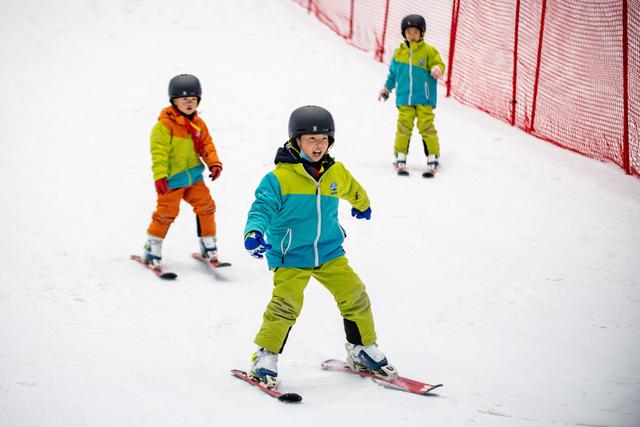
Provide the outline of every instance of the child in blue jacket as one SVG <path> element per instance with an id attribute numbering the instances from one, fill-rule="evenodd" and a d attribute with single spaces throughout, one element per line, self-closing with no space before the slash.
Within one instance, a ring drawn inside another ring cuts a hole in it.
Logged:
<path id="1" fill-rule="evenodd" d="M 334 141 L 334 123 L 331 114 L 320 106 L 305 106 L 292 111 L 289 123 L 289 140 L 275 155 L 276 168 L 263 178 L 255 193 L 256 198 L 250 209 L 245 229 L 245 247 L 252 256 L 259 258 L 266 254 L 268 265 L 274 274 L 274 287 L 272 297 L 264 313 L 262 325 L 254 341 L 259 347 L 253 356 L 249 375 L 269 387 L 277 388 L 277 358 L 283 349 L 289 333 L 302 309 L 304 290 L 312 276 L 331 292 L 343 317 L 347 343 L 347 363 L 356 369 L 362 369 L 386 376 L 396 376 L 396 372 L 376 345 L 376 336 L 369 298 L 363 283 L 349 265 L 342 247 L 345 235 L 338 221 L 338 199 L 346 199 L 353 206 L 352 215 L 359 219 L 370 219 L 371 212 L 370 203 L 365 190 L 352 176 L 342 163 L 336 161 L 326 153 Z"/>
<path id="2" fill-rule="evenodd" d="M 427 169 L 423 176 L 432 178 L 439 166 L 440 147 L 438 136 L 434 124 L 434 111 L 437 99 L 437 80 L 443 75 L 445 67 L 437 50 L 422 40 L 426 29 L 425 19 L 419 15 L 408 15 L 401 21 L 401 31 L 405 40 L 395 51 L 390 66 L 387 80 L 379 95 L 379 99 L 387 100 L 391 91 L 396 87 L 396 105 L 399 111 L 394 149 L 395 163 L 399 175 L 407 175 L 406 162 L 414 122 L 417 117 L 417 127 L 422 137 L 425 154 L 427 158 Z"/>

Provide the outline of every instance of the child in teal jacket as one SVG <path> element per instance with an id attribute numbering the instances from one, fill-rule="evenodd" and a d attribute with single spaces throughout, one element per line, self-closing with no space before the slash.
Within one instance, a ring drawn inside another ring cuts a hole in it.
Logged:
<path id="1" fill-rule="evenodd" d="M 445 67 L 437 50 L 423 41 L 426 25 L 424 18 L 418 15 L 409 15 L 402 19 L 401 28 L 404 40 L 394 53 L 386 82 L 379 94 L 379 99 L 387 100 L 391 91 L 396 88 L 396 105 L 399 111 L 394 149 L 395 163 L 399 175 L 407 175 L 406 162 L 414 122 L 417 117 L 417 126 L 422 138 L 427 159 L 427 169 L 424 176 L 433 176 L 439 166 L 440 147 L 437 132 L 434 125 L 434 111 L 437 99 L 437 80 L 443 75 Z"/>
<path id="2" fill-rule="evenodd" d="M 252 357 L 250 376 L 272 388 L 277 388 L 277 358 L 283 349 L 289 333 L 302 309 L 304 290 L 312 276 L 332 293 L 343 317 L 347 341 L 348 362 L 353 368 L 373 371 L 380 375 L 391 376 L 397 375 L 383 353 L 377 348 L 376 337 L 370 303 L 364 284 L 349 265 L 342 246 L 346 234 L 338 222 L 338 199 L 345 199 L 353 206 L 352 215 L 360 219 L 370 219 L 371 213 L 370 202 L 364 189 L 352 176 L 342 163 L 336 161 L 326 153 L 334 140 L 334 123 L 331 114 L 320 106 L 304 106 L 293 111 L 289 123 L 289 140 L 275 155 L 276 168 L 263 178 L 255 193 L 256 198 L 250 209 L 245 230 L 245 247 L 252 256 L 259 258 L 266 254 L 269 267 L 274 273 L 274 286 L 272 298 L 265 311 L 262 325 L 254 341 L 259 347 Z"/>

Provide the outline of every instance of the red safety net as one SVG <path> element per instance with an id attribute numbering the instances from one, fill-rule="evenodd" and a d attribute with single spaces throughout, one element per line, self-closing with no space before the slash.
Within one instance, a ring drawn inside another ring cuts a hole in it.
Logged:
<path id="1" fill-rule="evenodd" d="M 426 0 L 420 1 L 398 0 L 295 0 L 355 47 L 373 52 L 376 59 L 388 63 L 394 50 L 402 41 L 400 22 L 403 16 L 414 13 L 423 15 L 427 22 L 426 41 L 437 48 L 448 67 L 444 81 L 449 95 L 466 104 L 474 106 L 531 134 L 565 148 L 599 160 L 615 162 L 629 174 L 640 175 L 640 0 Z"/>

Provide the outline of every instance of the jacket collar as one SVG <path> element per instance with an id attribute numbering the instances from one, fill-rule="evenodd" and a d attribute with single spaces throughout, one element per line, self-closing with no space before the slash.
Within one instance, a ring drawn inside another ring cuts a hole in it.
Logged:
<path id="1" fill-rule="evenodd" d="M 325 155 L 319 162 L 310 162 L 304 159 L 300 155 L 300 151 L 296 144 L 291 141 L 287 141 L 283 146 L 278 149 L 274 161 L 275 165 L 282 164 L 299 164 L 305 169 L 307 173 L 314 177 L 316 176 L 316 171 L 319 171 L 320 176 L 328 170 L 336 161 L 327 153 Z"/>
<path id="2" fill-rule="evenodd" d="M 160 114 L 159 119 L 163 119 L 163 118 L 171 120 L 176 122 L 181 125 L 185 125 L 186 116 L 184 115 L 175 108 L 172 104 L 171 106 L 164 108 Z M 190 121 L 195 122 L 198 116 L 196 111 Z"/>

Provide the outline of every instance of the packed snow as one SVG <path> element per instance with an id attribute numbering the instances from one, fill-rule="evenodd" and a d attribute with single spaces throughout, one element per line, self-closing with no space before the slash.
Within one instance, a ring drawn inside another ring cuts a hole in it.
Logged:
<path id="1" fill-rule="evenodd" d="M 435 117 L 442 144 L 442 170 L 432 181 L 419 176 L 425 161 L 416 131 L 409 156 L 410 177 L 396 177 L 391 166 L 396 115 L 393 102 L 376 102 L 388 68 L 350 46 L 292 1 L 198 0 L 190 2 L 65 0 L 60 2 L 4 0 L 0 4 L 0 74 L 3 99 L 0 120 L 2 126 L 0 250 L 0 425 L 9 427 L 144 426 L 488 426 L 639 426 L 640 414 L 640 181 L 617 168 L 555 147 L 441 95 Z M 305 307 L 278 363 L 284 390 L 304 396 L 300 405 L 284 405 L 230 375 L 230 368 L 248 369 L 253 342 L 273 285 L 266 264 L 247 255 L 242 242 L 245 219 L 259 180 L 272 169 L 275 150 L 286 140 L 288 115 L 296 106 L 318 104 L 333 112 L 337 129 L 333 155 L 345 164 L 370 194 L 374 214 L 369 222 L 351 218 L 347 202 L 341 203 L 341 222 L 348 235 L 345 247 L 351 265 L 365 282 L 372 301 L 380 347 L 403 376 L 445 384 L 436 395 L 424 397 L 386 389 L 369 380 L 320 369 L 323 359 L 344 357 L 342 320 L 329 293 L 314 281 L 307 287 Z M 170 77 L 189 72 L 201 79 L 205 96 L 199 110 L 212 132 L 224 169 L 220 179 L 208 185 L 216 202 L 220 256 L 234 265 L 214 276 L 189 256 L 197 247 L 194 215 L 186 203 L 165 240 L 165 266 L 179 275 L 177 282 L 163 282 L 128 258 L 141 252 L 155 201 L 148 137 L 161 109 L 168 105 L 166 90 Z"/>

